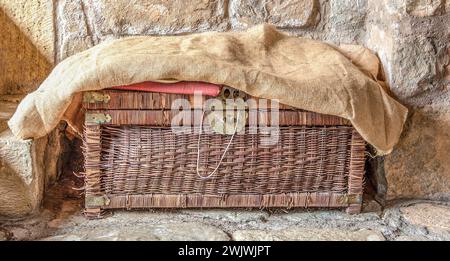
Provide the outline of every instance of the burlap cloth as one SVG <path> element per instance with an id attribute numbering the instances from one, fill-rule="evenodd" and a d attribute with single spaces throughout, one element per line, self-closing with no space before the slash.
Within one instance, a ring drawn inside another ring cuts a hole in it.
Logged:
<path id="1" fill-rule="evenodd" d="M 362 47 L 354 46 L 344 46 L 339 49 L 320 42 L 303 38 L 287 36 L 268 25 L 259 25 L 245 32 L 207 33 L 179 36 L 150 37 L 152 36 L 132 37 L 102 43 L 91 49 L 73 56 L 60 63 L 38 89 L 23 100 L 8 124 L 15 135 L 21 139 L 37 138 L 45 135 L 54 129 L 62 118 L 80 134 L 82 130 L 83 116 L 81 109 L 81 91 L 97 90 L 113 86 L 131 84 L 146 81 L 202 81 L 234 87 L 254 96 L 271 99 L 278 99 L 281 103 L 311 111 L 339 116 L 348 119 L 367 142 L 374 146 L 380 155 L 390 153 L 400 136 L 407 114 L 407 109 L 392 98 L 386 93 L 380 81 L 379 62 L 376 56 Z"/>

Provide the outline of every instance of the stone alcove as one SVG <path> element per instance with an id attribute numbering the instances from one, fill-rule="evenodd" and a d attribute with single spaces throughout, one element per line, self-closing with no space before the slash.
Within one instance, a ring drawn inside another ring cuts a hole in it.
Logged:
<path id="1" fill-rule="evenodd" d="M 378 201 L 412 198 L 448 199 L 450 191 L 450 163 L 448 156 L 450 137 L 448 130 L 450 126 L 450 28 L 450 0 L 434 0 L 430 1 L 414 0 L 290 0 L 286 1 L 234 0 L 185 1 L 123 0 L 112 2 L 101 0 L 58 0 L 14 1 L 0 0 L 0 21 L 4 24 L 0 38 L 0 131 L 0 179 L 13 181 L 5 185 L 0 183 L 0 190 L 8 202 L 17 197 L 18 190 L 23 196 L 22 207 L 0 208 L 0 215 L 21 217 L 39 210 L 45 189 L 51 186 L 65 165 L 71 143 L 77 144 L 70 133 L 66 133 L 64 124 L 49 136 L 37 141 L 18 141 L 7 132 L 5 123 L 22 97 L 39 86 L 55 64 L 70 56 L 108 39 L 137 35 L 174 35 L 208 31 L 242 30 L 252 25 L 264 22 L 272 23 L 289 34 L 321 40 L 334 44 L 359 44 L 372 50 L 380 57 L 391 94 L 410 109 L 410 116 L 401 140 L 391 155 L 371 160 L 368 168 L 375 193 Z"/>

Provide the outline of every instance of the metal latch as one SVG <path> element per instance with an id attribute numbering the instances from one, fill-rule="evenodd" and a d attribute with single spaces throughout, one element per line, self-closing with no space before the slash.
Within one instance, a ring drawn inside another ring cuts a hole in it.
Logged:
<path id="1" fill-rule="evenodd" d="M 247 122 L 248 114 L 245 110 L 240 110 L 234 111 L 214 111 L 208 114 L 207 121 L 212 130 L 216 133 L 226 135 L 232 135 L 236 132 L 237 133 L 241 132 L 244 128 Z"/>
<path id="2" fill-rule="evenodd" d="M 212 110 L 207 116 L 207 121 L 209 125 L 214 132 L 219 134 L 232 135 L 236 132 L 241 132 L 245 127 L 248 117 L 248 113 L 246 112 L 247 104 L 245 103 L 245 99 L 247 95 L 243 92 L 229 87 L 223 87 L 221 93 L 218 98 L 220 99 L 214 101 L 220 104 L 212 103 L 208 105 Z"/>
<path id="3" fill-rule="evenodd" d="M 110 95 L 102 92 L 85 92 L 83 98 L 83 102 L 92 104 L 95 103 L 105 103 L 105 104 L 109 102 L 111 98 Z"/>
<path id="4" fill-rule="evenodd" d="M 111 115 L 102 113 L 86 113 L 85 116 L 85 123 L 88 124 L 102 124 L 111 122 L 112 118 Z"/>
<path id="5" fill-rule="evenodd" d="M 240 98 L 244 100 L 245 100 L 247 96 L 246 93 L 243 92 L 239 90 L 226 86 L 225 85 L 222 89 L 220 95 L 219 93 L 219 98 L 223 100 L 232 99 L 236 99 Z"/>
<path id="6" fill-rule="evenodd" d="M 103 195 L 104 196 L 86 196 L 85 199 L 85 207 L 88 208 L 104 207 L 109 205 L 110 204 L 110 200 L 107 196 Z"/>

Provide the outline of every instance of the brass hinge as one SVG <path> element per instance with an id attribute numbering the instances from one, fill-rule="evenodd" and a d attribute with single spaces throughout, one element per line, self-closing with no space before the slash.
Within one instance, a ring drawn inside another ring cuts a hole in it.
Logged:
<path id="1" fill-rule="evenodd" d="M 107 196 L 103 195 L 104 196 L 86 196 L 85 199 L 85 207 L 87 208 L 91 208 L 104 207 L 109 205 L 110 204 L 110 200 Z"/>
<path id="2" fill-rule="evenodd" d="M 100 92 L 85 92 L 83 98 L 83 102 L 92 104 L 95 103 L 105 103 L 105 104 L 109 102 L 111 98 L 109 94 L 107 94 Z"/>
<path id="3" fill-rule="evenodd" d="M 342 196 L 341 197 L 339 200 L 343 205 L 360 204 L 362 203 L 362 195 L 354 194 L 350 195 L 346 195 Z"/>
<path id="4" fill-rule="evenodd" d="M 88 124 L 102 124 L 111 122 L 112 118 L 111 115 L 102 113 L 86 113 L 85 116 L 85 123 Z"/>

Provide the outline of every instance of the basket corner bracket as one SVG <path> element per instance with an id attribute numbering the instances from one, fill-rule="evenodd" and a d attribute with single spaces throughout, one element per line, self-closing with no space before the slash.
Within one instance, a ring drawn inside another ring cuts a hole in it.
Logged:
<path id="1" fill-rule="evenodd" d="M 343 204 L 347 205 L 358 204 L 362 204 L 363 199 L 362 195 L 356 194 L 347 194 L 349 195 L 345 195 L 340 198 L 340 202 Z"/>
<path id="2" fill-rule="evenodd" d="M 105 207 L 109 205 L 111 201 L 110 200 L 107 196 L 103 195 L 104 196 L 86 196 L 85 199 L 85 207 L 88 208 L 92 208 Z"/>
<path id="3" fill-rule="evenodd" d="M 88 124 L 99 124 L 110 123 L 112 119 L 111 115 L 103 113 L 86 113 L 85 116 L 85 123 Z"/>

